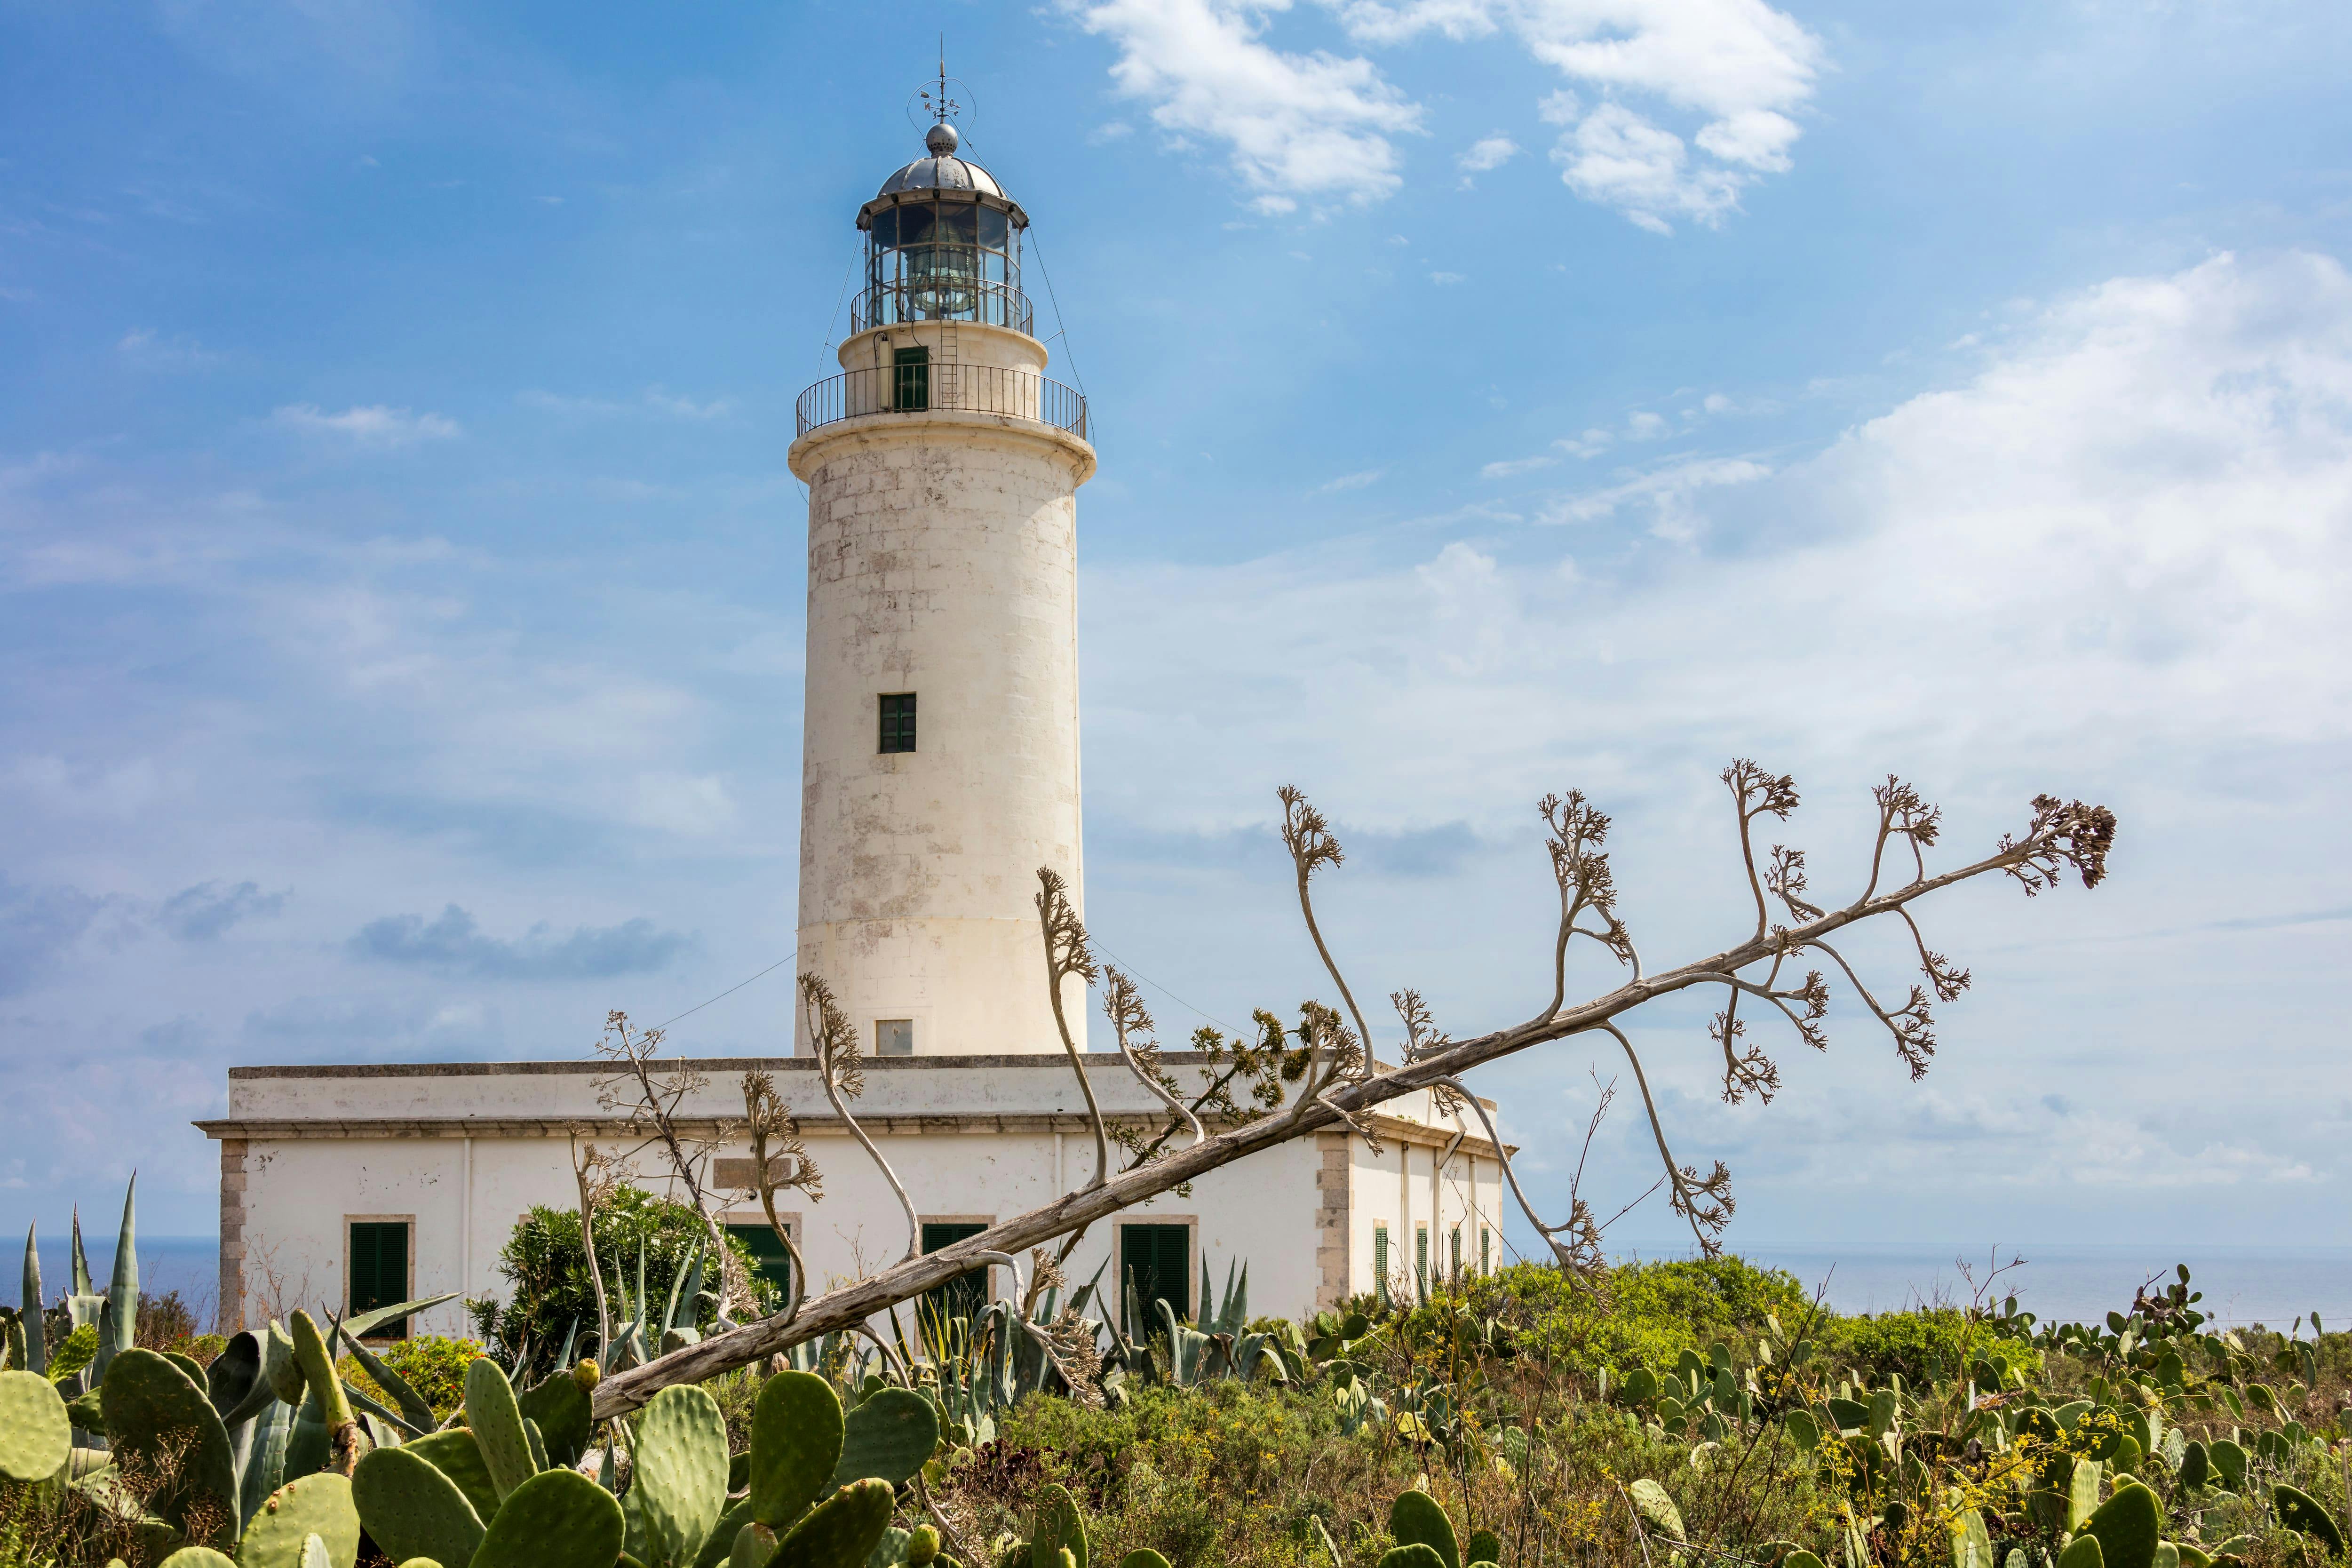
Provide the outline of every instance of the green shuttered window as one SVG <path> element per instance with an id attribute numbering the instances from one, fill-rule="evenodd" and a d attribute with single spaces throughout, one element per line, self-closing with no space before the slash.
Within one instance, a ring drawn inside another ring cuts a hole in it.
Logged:
<path id="1" fill-rule="evenodd" d="M 1373 1267 L 1375 1293 L 1378 1300 L 1385 1306 L 1389 1298 L 1390 1242 L 1389 1231 L 1385 1225 L 1375 1225 L 1373 1240 Z"/>
<path id="2" fill-rule="evenodd" d="M 879 752 L 883 753 L 911 753 L 917 750 L 917 693 L 898 693 L 879 695 Z"/>
<path id="3" fill-rule="evenodd" d="M 1184 1225 L 1127 1224 L 1119 1226 L 1119 1270 L 1127 1288 L 1126 1300 L 1131 1337 L 1146 1337 L 1161 1324 L 1154 1301 L 1165 1299 L 1179 1321 L 1189 1321 L 1193 1314 L 1190 1300 L 1191 1230 Z"/>
<path id="4" fill-rule="evenodd" d="M 957 1319 L 974 1320 L 986 1302 L 986 1266 L 965 1272 L 925 1293 L 923 1316 L 945 1324 Z M 968 1222 L 924 1222 L 921 1226 L 921 1244 L 924 1254 L 934 1253 L 986 1229 L 986 1224 Z"/>
<path id="5" fill-rule="evenodd" d="M 761 1279 L 777 1290 L 779 1304 L 789 1298 L 792 1276 L 790 1254 L 770 1226 L 764 1224 L 730 1225 L 726 1227 L 731 1237 L 742 1243 L 756 1261 L 755 1272 Z"/>
<path id="6" fill-rule="evenodd" d="M 352 1222 L 349 1225 L 349 1313 L 355 1315 L 409 1300 L 410 1225 L 404 1221 Z M 369 1338 L 405 1339 L 410 1330 L 406 1319 L 380 1325 Z"/>

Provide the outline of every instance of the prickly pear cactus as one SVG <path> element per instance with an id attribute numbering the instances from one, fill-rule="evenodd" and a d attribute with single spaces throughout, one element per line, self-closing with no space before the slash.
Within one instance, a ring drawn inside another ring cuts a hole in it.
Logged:
<path id="1" fill-rule="evenodd" d="M 2281 1524 L 2315 1539 L 2331 1556 L 2346 1556 L 2346 1536 L 2326 1507 L 2310 1495 L 2292 1486 L 2279 1485 L 2273 1489 L 2273 1500 Z"/>
<path id="2" fill-rule="evenodd" d="M 1391 1549 L 1381 1557 L 1379 1568 L 1440 1568 L 1444 1560 L 1433 1548 L 1424 1543 L 1415 1542 Z"/>
<path id="3" fill-rule="evenodd" d="M 1055 1568 L 1059 1553 L 1066 1549 L 1079 1568 L 1087 1568 L 1089 1545 L 1082 1514 L 1066 1488 L 1056 1484 L 1048 1486 L 1039 1495 L 1030 1552 L 1030 1568 Z"/>
<path id="4" fill-rule="evenodd" d="M 590 1400 L 593 1380 L 584 1383 L 575 1371 L 556 1373 L 517 1396 L 519 1408 L 527 1420 L 537 1424 L 550 1465 L 569 1468 L 577 1464 L 594 1432 Z"/>
<path id="5" fill-rule="evenodd" d="M 1481 1529 L 1474 1531 L 1465 1550 L 1466 1560 L 1473 1564 L 1484 1563 L 1499 1564 L 1501 1549 L 1499 1539 L 1492 1531 Z"/>
<path id="6" fill-rule="evenodd" d="M 462 1426 L 435 1432 L 403 1444 L 403 1451 L 427 1460 L 457 1484 L 475 1510 L 478 1518 L 485 1521 L 497 1512 L 499 1499 L 473 1432 Z"/>
<path id="7" fill-rule="evenodd" d="M 730 1553 L 727 1560 L 728 1568 L 765 1568 L 775 1554 L 778 1540 L 775 1531 L 754 1521 L 744 1525 L 735 1537 Z"/>
<path id="8" fill-rule="evenodd" d="M 514 1392 L 502 1369 L 485 1356 L 471 1363 L 466 1373 L 464 1405 L 467 1425 L 473 1433 L 500 1503 L 539 1472 Z"/>
<path id="9" fill-rule="evenodd" d="M 625 1543 L 625 1527 L 619 1501 L 594 1482 L 573 1470 L 549 1470 L 525 1479 L 506 1497 L 471 1561 L 471 1568 L 614 1568 Z"/>
<path id="10" fill-rule="evenodd" d="M 177 1479 L 169 1489 L 148 1501 L 149 1510 L 184 1531 L 192 1510 L 201 1508 L 224 1521 L 235 1514 L 237 1495 L 235 1458 L 227 1433 L 202 1386 L 177 1365 L 156 1352 L 133 1347 L 119 1352 L 111 1362 L 100 1393 L 110 1448 L 121 1459 L 152 1461 L 168 1453 L 181 1453 Z"/>
<path id="11" fill-rule="evenodd" d="M 314 1535 L 321 1540 L 332 1568 L 353 1568 L 362 1527 L 352 1501 L 351 1480 L 331 1472 L 320 1472 L 291 1482 L 271 1494 L 247 1526 L 236 1554 L 240 1568 L 306 1568 L 303 1556 L 305 1540 Z"/>
<path id="12" fill-rule="evenodd" d="M 21 1483 L 40 1480 L 59 1470 L 71 1454 L 71 1428 L 65 1404 L 45 1376 L 31 1371 L 0 1372 L 0 1477 Z"/>
<path id="13" fill-rule="evenodd" d="M 1419 1542 L 1431 1548 L 1447 1568 L 1460 1568 L 1457 1540 L 1452 1525 L 1441 1506 L 1424 1491 L 1408 1490 L 1400 1494 L 1391 1504 L 1389 1532 L 1401 1547 Z"/>
<path id="14" fill-rule="evenodd" d="M 2104 1559 L 2099 1539 L 2095 1536 L 2085 1533 L 2076 1536 L 2057 1557 L 2056 1568 L 2103 1568 Z"/>
<path id="15" fill-rule="evenodd" d="M 911 1568 L 924 1568 L 940 1555 L 940 1541 L 937 1529 L 929 1524 L 921 1524 L 908 1533 L 905 1559 Z"/>
<path id="16" fill-rule="evenodd" d="M 841 1455 L 830 1479 L 834 1489 L 866 1478 L 879 1478 L 896 1485 L 908 1479 L 931 1458 L 939 1443 L 937 1411 L 928 1399 L 911 1390 L 892 1388 L 875 1393 L 846 1415 Z"/>
<path id="17" fill-rule="evenodd" d="M 753 1413 L 750 1494 L 752 1518 L 774 1529 L 789 1528 L 824 1492 L 828 1479 L 834 1474 L 844 1446 L 845 1422 L 839 1400 L 824 1379 L 805 1372 L 787 1371 L 771 1377 L 758 1395 Z"/>
<path id="18" fill-rule="evenodd" d="M 485 1527 L 457 1483 L 426 1459 L 404 1447 L 374 1450 L 362 1458 L 352 1476 L 353 1500 L 363 1528 L 378 1546 L 395 1560 L 423 1557 L 468 1564 L 485 1535 Z"/>
<path id="19" fill-rule="evenodd" d="M 208 1547 L 191 1546 L 182 1548 L 163 1560 L 160 1568 L 238 1568 L 234 1560 Z"/>
<path id="20" fill-rule="evenodd" d="M 2082 1532 L 2099 1540 L 2105 1568 L 2154 1568 L 2163 1522 L 2161 1508 L 2153 1491 L 2141 1484 L 2122 1486 L 2085 1521 Z"/>
<path id="21" fill-rule="evenodd" d="M 646 1568 L 690 1568 L 726 1508 L 729 1459 L 725 1422 L 715 1399 L 700 1386 L 677 1385 L 659 1390 L 639 1415 L 635 1469 L 629 1492 L 639 1507 L 647 1554 Z"/>
<path id="22" fill-rule="evenodd" d="M 844 1487 L 810 1511 L 784 1539 L 771 1560 L 771 1568 L 862 1568 L 888 1527 L 894 1503 L 894 1489 L 886 1481 L 869 1479 Z"/>
<path id="23" fill-rule="evenodd" d="M 1167 1559 L 1156 1551 L 1147 1548 L 1139 1548 L 1129 1553 L 1120 1560 L 1119 1568 L 1171 1568 Z"/>

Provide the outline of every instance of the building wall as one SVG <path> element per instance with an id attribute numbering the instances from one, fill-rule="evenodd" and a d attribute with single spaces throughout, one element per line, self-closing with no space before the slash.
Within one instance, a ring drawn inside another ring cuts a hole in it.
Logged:
<path id="1" fill-rule="evenodd" d="M 879 1018 L 913 1019 L 917 1054 L 1051 1051 L 1058 1048 L 1034 900 L 1039 866 L 1060 871 L 1077 903 L 1083 888 L 1076 615 L 1076 489 L 1093 470 L 1090 447 L 1033 419 L 945 409 L 850 418 L 813 430 L 793 446 L 790 465 L 809 484 L 809 577 L 798 968 L 824 975 L 868 1050 Z M 960 323 L 952 354 L 1043 364 L 1043 350 L 1023 334 Z M 880 695 L 917 694 L 917 751 L 878 752 Z M 845 365 L 887 357 L 897 338 L 940 338 L 945 326 L 869 331 L 842 346 Z M 1087 1011 L 1082 986 L 1065 991 L 1073 1035 L 1084 1045 Z M 806 1019 L 795 1016 L 795 1051 L 808 1050 Z"/>
<path id="2" fill-rule="evenodd" d="M 413 1294 L 505 1295 L 496 1261 L 517 1220 L 535 1204 L 574 1207 L 568 1129 L 583 1124 L 604 1147 L 614 1142 L 593 1065 L 571 1062 L 236 1069 L 228 1120 L 204 1125 L 223 1142 L 223 1302 L 244 1300 L 250 1321 L 306 1307 L 345 1310 L 346 1226 L 352 1218 L 410 1220 Z M 1495 1162 L 1458 1151 L 1438 1180 L 1434 1160 L 1452 1128 L 1433 1122 L 1424 1095 L 1392 1105 L 1391 1133 L 1377 1155 L 1357 1139 L 1327 1132 L 1271 1148 L 1093 1228 L 1067 1270 L 1080 1283 L 1113 1258 L 1119 1223 L 1187 1224 L 1196 1271 L 1205 1252 L 1212 1288 L 1222 1288 L 1228 1267 L 1248 1266 L 1252 1312 L 1299 1316 L 1373 1287 L 1371 1226 L 1388 1223 L 1409 1276 L 1412 1223 L 1468 1216 L 1467 1255 L 1475 1259 L 1475 1217 L 1497 1213 Z M 856 1112 L 918 1205 L 918 1217 L 1002 1220 L 1039 1206 L 1092 1176 L 1094 1139 L 1066 1064 L 1034 1056 L 872 1061 Z M 880 1174 L 831 1111 L 807 1059 L 693 1063 L 710 1081 L 679 1108 L 689 1126 L 740 1113 L 740 1071 L 770 1070 L 824 1177 L 823 1203 L 782 1197 L 818 1289 L 895 1263 L 908 1247 L 907 1216 Z M 1139 1118 L 1155 1104 L 1107 1052 L 1089 1060 L 1107 1114 Z M 425 1331 L 467 1332 L 463 1309 L 453 1302 L 419 1321 Z M 1180 1080 L 1208 1068 L 1191 1052 L 1164 1058 Z M 1124 1288 L 1115 1264 L 1103 1274 L 1107 1292 Z M 748 1158 L 748 1146 L 727 1144 L 719 1158 Z M 726 1217 L 755 1222 L 756 1204 Z M 647 1186 L 666 1186 L 646 1162 Z"/>

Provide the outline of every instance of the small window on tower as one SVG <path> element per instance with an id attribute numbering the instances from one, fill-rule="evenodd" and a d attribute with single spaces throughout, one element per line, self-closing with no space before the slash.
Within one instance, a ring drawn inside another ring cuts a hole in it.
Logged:
<path id="1" fill-rule="evenodd" d="M 876 1055 L 883 1057 L 914 1055 L 914 1026 L 911 1019 L 882 1019 L 876 1022 Z"/>
<path id="2" fill-rule="evenodd" d="M 878 750 L 884 753 L 916 752 L 917 696 L 913 693 L 882 694 L 879 698 L 880 725 Z"/>

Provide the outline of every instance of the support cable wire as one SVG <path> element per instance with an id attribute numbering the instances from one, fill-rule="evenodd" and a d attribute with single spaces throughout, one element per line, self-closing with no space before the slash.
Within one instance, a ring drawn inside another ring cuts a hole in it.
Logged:
<path id="1" fill-rule="evenodd" d="M 689 1016 L 731 994 L 777 969 L 790 963 L 796 955 L 796 949 L 768 966 L 719 994 L 654 1027 L 664 1029 Z"/>
<path id="2" fill-rule="evenodd" d="M 1072 376 L 1080 395 L 1087 398 L 1087 439 L 1099 447 L 1096 436 L 1097 419 L 1080 372 L 1070 349 L 1066 325 L 1059 310 L 1058 301 L 1038 237 L 1037 226 L 1033 219 L 1024 228 L 1029 246 L 1035 254 L 1039 274 L 1045 281 L 1057 331 L 1043 342 L 1049 342 L 1056 336 L 1065 341 L 1065 357 L 1069 363 Z M 961 132 L 961 140 L 974 153 L 981 150 L 968 130 Z"/>

